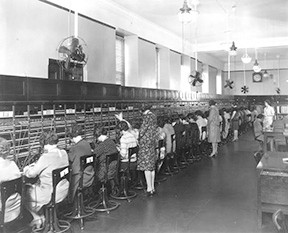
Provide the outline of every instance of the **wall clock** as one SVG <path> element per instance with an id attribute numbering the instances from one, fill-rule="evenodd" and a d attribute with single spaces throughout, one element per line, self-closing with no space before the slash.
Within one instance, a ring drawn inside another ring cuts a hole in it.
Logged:
<path id="1" fill-rule="evenodd" d="M 253 82 L 262 82 L 262 78 L 263 76 L 261 72 L 254 72 L 252 75 Z"/>

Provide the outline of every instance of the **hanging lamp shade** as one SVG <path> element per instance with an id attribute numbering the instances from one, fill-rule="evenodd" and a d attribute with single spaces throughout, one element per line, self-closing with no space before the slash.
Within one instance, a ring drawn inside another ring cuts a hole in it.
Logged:
<path id="1" fill-rule="evenodd" d="M 251 62 L 252 58 L 246 53 L 241 57 L 242 62 L 245 64 L 247 64 Z"/>
<path id="2" fill-rule="evenodd" d="M 268 72 L 267 71 L 266 69 L 263 74 L 263 78 L 269 78 L 270 76 Z"/>
<path id="3" fill-rule="evenodd" d="M 258 62 L 256 58 L 255 60 L 255 64 L 254 62 L 253 68 L 254 72 L 260 72 L 261 71 L 261 67 L 260 67 Z"/>

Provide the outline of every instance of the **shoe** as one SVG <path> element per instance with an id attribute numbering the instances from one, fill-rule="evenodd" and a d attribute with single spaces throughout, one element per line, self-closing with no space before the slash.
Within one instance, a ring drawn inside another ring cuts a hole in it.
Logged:
<path id="1" fill-rule="evenodd" d="M 39 229 L 43 227 L 44 226 L 45 218 L 44 216 L 39 217 L 41 218 L 33 219 L 29 225 L 32 227 L 34 228 L 32 229 Z"/>
<path id="2" fill-rule="evenodd" d="M 153 195 L 157 194 L 156 190 L 154 190 L 156 189 L 152 190 Z"/>
<path id="3" fill-rule="evenodd" d="M 207 156 L 211 158 L 216 155 L 214 154 L 210 154 L 211 155 Z"/>
<path id="4" fill-rule="evenodd" d="M 150 192 L 146 192 L 146 196 L 148 197 L 152 197 L 153 195 L 153 191 L 148 191 Z"/>

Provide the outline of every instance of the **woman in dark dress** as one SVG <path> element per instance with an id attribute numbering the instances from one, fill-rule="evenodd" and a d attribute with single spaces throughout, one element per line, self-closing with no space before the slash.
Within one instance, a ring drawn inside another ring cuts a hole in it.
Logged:
<path id="1" fill-rule="evenodd" d="M 156 115 L 151 112 L 150 110 L 152 106 L 146 105 L 143 109 L 143 122 L 139 130 L 139 153 L 137 161 L 137 170 L 144 171 L 146 181 L 147 185 L 147 195 L 152 196 L 155 192 L 154 182 L 155 178 L 155 168 L 157 156 L 156 155 L 156 148 L 158 137 L 158 132 L 157 119 Z"/>
<path id="2" fill-rule="evenodd" d="M 108 132 L 106 128 L 102 127 L 100 128 L 95 128 L 94 130 L 94 134 L 96 141 L 95 145 L 94 152 L 98 161 L 96 172 L 96 176 L 98 180 L 98 181 L 103 182 L 105 177 L 104 177 L 106 173 L 106 156 L 118 152 L 115 142 L 110 138 L 107 135 Z M 114 161 L 109 164 L 108 180 L 113 180 L 116 175 L 117 162 L 115 161 Z"/>

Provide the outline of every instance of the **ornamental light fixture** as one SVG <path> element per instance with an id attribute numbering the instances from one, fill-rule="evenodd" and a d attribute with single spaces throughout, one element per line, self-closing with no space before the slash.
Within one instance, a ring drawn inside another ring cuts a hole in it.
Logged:
<path id="1" fill-rule="evenodd" d="M 178 14 L 179 21 L 183 23 L 188 23 L 196 20 L 199 14 L 199 10 L 198 12 L 197 7 L 199 4 L 199 0 L 192 0 L 192 8 L 188 6 L 187 0 L 184 0 L 184 1 L 183 5 Z"/>
<path id="2" fill-rule="evenodd" d="M 230 48 L 229 52 L 230 56 L 236 56 L 237 54 L 237 46 L 236 48 L 235 43 L 233 40 L 232 45 Z"/>
<path id="3" fill-rule="evenodd" d="M 247 50 L 247 48 L 245 48 L 245 53 L 241 58 L 241 59 L 244 64 L 249 64 L 251 62 L 252 58 L 248 55 Z"/>
<path id="4" fill-rule="evenodd" d="M 261 70 L 261 68 L 257 60 L 258 59 L 257 54 L 257 50 L 255 47 L 255 62 L 253 66 L 253 71 L 256 72 L 260 72 Z"/>
<path id="5" fill-rule="evenodd" d="M 269 78 L 270 76 L 268 72 L 267 71 L 266 69 L 263 74 L 263 78 Z"/>

